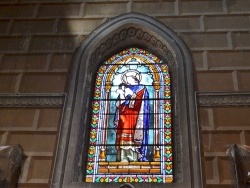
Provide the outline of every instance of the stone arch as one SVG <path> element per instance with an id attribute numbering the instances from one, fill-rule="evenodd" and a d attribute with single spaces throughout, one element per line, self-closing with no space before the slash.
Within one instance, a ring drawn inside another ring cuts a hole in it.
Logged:
<path id="1" fill-rule="evenodd" d="M 129 13 L 114 18 L 106 22 L 91 33 L 78 48 L 75 55 L 71 73 L 69 78 L 67 99 L 63 116 L 58 144 L 52 183 L 52 187 L 72 187 L 117 187 L 117 184 L 93 184 L 82 182 L 82 180 L 85 175 L 82 168 L 86 154 L 84 145 L 87 141 L 88 129 L 90 122 L 91 101 L 94 88 L 95 75 L 102 62 L 123 49 L 130 47 L 138 47 L 153 53 L 162 60 L 167 62 L 171 74 L 172 86 L 172 97 L 174 101 L 173 116 L 173 123 L 174 131 L 173 136 L 174 148 L 174 176 L 175 180 L 173 187 L 202 187 L 202 178 L 201 161 L 199 141 L 199 130 L 197 125 L 196 104 L 194 86 L 193 69 L 192 58 L 188 48 L 180 37 L 169 28 L 153 18 L 141 14 L 133 13 Z M 142 187 L 143 185 L 137 184 L 136 187 Z M 156 185 L 163 188 L 166 185 Z M 151 188 L 155 185 L 147 185 Z"/>

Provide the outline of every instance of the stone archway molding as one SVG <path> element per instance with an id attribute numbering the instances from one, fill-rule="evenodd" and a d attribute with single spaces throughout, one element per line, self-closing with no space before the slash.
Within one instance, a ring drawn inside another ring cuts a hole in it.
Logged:
<path id="1" fill-rule="evenodd" d="M 111 19 L 106 22 L 93 31 L 82 43 L 76 51 L 72 66 L 68 84 L 68 89 L 60 131 L 56 155 L 51 187 L 86 187 L 91 188 L 110 187 L 119 187 L 118 183 L 105 183 L 101 184 L 81 182 L 84 176 L 84 172 L 83 168 L 86 155 L 86 149 L 88 134 L 88 128 L 90 124 L 91 102 L 94 88 L 95 76 L 99 67 L 103 62 L 114 54 L 128 47 L 138 47 L 153 53 L 158 57 L 167 63 L 170 71 L 172 83 L 173 115 L 173 133 L 174 167 L 174 183 L 167 185 L 169 187 L 195 187 L 199 188 L 203 186 L 200 149 L 199 130 L 197 123 L 196 104 L 194 85 L 192 57 L 188 48 L 180 37 L 169 28 L 152 17 L 136 13 L 128 13 Z M 147 187 L 165 187 L 166 184 L 147 184 Z M 145 187 L 144 184 L 137 183 L 133 185 L 137 188 Z"/>

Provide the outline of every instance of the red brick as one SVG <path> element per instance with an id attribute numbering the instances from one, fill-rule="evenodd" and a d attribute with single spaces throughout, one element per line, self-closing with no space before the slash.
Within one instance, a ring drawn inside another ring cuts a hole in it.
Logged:
<path id="1" fill-rule="evenodd" d="M 223 11 L 222 1 L 220 0 L 212 0 L 214 1 L 208 0 L 201 0 L 203 1 L 197 0 L 181 0 L 180 3 L 180 13 L 183 14 L 209 14 L 222 13 Z"/>
<path id="2" fill-rule="evenodd" d="M 158 18 L 158 20 L 162 22 L 167 26 L 174 30 L 175 31 L 179 32 L 184 31 L 199 31 L 200 29 L 200 24 L 199 17 L 195 16 L 197 17 L 172 17 L 162 18 Z"/>
<path id="3" fill-rule="evenodd" d="M 8 54 L 7 56 L 7 54 L 3 56 L 2 61 L 2 70 L 24 70 L 22 71 L 29 70 L 40 69 L 44 69 L 46 62 L 46 61 L 48 54 Z"/>
<path id="4" fill-rule="evenodd" d="M 10 127 L 8 128 L 15 127 L 20 127 L 18 128 L 27 127 L 32 127 L 34 118 L 35 111 L 34 109 L 26 108 L 0 108 L 0 127 Z"/>
<path id="5" fill-rule="evenodd" d="M 222 67 L 226 68 L 234 68 L 232 69 L 239 67 L 249 66 L 250 52 L 246 51 L 218 51 L 220 52 L 213 51 L 215 52 L 209 52 L 207 53 L 208 59 L 208 64 L 209 68 L 218 68 Z"/>
<path id="6" fill-rule="evenodd" d="M 68 69 L 70 65 L 73 60 L 72 57 L 73 59 L 72 55 L 73 56 L 72 54 L 67 54 L 63 53 L 65 54 L 52 54 L 51 60 L 49 68 L 51 70 L 66 70 Z"/>
<path id="7" fill-rule="evenodd" d="M 41 4 L 38 11 L 38 17 L 78 17 L 79 15 L 80 8 L 81 4 L 79 3 L 71 3 L 69 4 Z"/>
<path id="8" fill-rule="evenodd" d="M 239 131 L 224 131 L 212 132 L 208 131 L 210 132 L 203 132 L 202 134 L 203 148 L 205 152 L 225 152 L 228 148 L 229 145 L 233 143 L 241 144 L 240 135 L 241 132 Z"/>
<path id="9" fill-rule="evenodd" d="M 21 82 L 20 88 L 20 92 L 29 93 L 61 93 L 65 91 L 65 88 L 67 80 L 67 75 L 65 74 L 41 74 L 37 73 L 35 74 L 29 73 L 31 74 L 25 74 Z"/>
<path id="10" fill-rule="evenodd" d="M 157 2 L 159 3 L 151 2 L 138 2 L 132 3 L 132 9 L 131 7 L 132 12 L 137 12 L 150 15 L 174 15 L 175 13 L 175 2 L 173 1 L 168 1 L 166 2 Z"/>
<path id="11" fill-rule="evenodd" d="M 33 36 L 30 43 L 30 51 L 46 51 L 44 52 L 58 51 L 62 52 L 63 51 L 74 51 L 75 49 L 75 43 L 76 37 L 74 36 Z"/>
<path id="12" fill-rule="evenodd" d="M 233 91 L 234 89 L 233 84 L 232 73 L 231 71 L 225 72 L 227 71 L 221 72 L 223 71 L 211 71 L 203 72 L 201 71 L 197 73 L 197 77 L 198 89 L 200 91 Z"/>
<path id="13" fill-rule="evenodd" d="M 17 34 L 33 34 L 48 33 L 52 33 L 53 31 L 53 25 L 55 20 L 49 19 L 51 20 L 41 20 L 38 19 L 34 20 L 17 20 L 13 22 L 11 32 Z"/>
<path id="14" fill-rule="evenodd" d="M 32 157 L 29 167 L 28 173 L 27 177 L 28 183 L 48 183 L 49 181 L 51 171 L 52 163 L 52 158 L 50 157 Z"/>
<path id="15" fill-rule="evenodd" d="M 204 19 L 205 30 L 211 30 L 216 31 L 227 30 L 225 31 L 232 30 L 249 30 L 250 28 L 250 21 L 248 16 L 244 16 L 243 15 L 239 16 L 205 16 Z"/>
<path id="16" fill-rule="evenodd" d="M 56 135 L 49 133 L 43 132 L 45 133 L 31 132 L 11 132 L 7 139 L 7 144 L 9 145 L 20 144 L 23 148 L 24 152 L 53 152 L 54 150 L 55 145 L 56 141 Z"/>
<path id="17" fill-rule="evenodd" d="M 1 73 L 0 76 L 0 82 L 1 80 L 0 89 L 0 93 L 10 93 L 15 92 L 15 89 L 16 83 L 18 79 L 18 74 L 9 73 L 5 74 Z"/>
<path id="18" fill-rule="evenodd" d="M 10 21 L 8 20 L 0 20 L 0 34 L 6 34 L 8 30 L 9 24 L 10 26 Z"/>
<path id="19" fill-rule="evenodd" d="M 232 108 L 226 107 L 228 108 L 213 108 L 214 120 L 215 127 L 219 128 L 236 129 L 236 130 L 243 129 L 243 127 L 248 128 L 250 120 L 250 115 L 249 117 L 250 112 L 250 108 L 241 107 L 230 107 Z"/>
<path id="20" fill-rule="evenodd" d="M 238 49 L 250 49 L 250 33 L 248 32 L 239 32 L 237 33 L 233 33 L 233 43 L 235 48 Z"/>
<path id="21" fill-rule="evenodd" d="M 237 71 L 237 75 L 239 88 L 240 91 L 249 91 L 250 89 L 250 81 L 249 83 L 250 77 L 250 70 L 246 71 Z"/>
<path id="22" fill-rule="evenodd" d="M 98 26 L 100 25 L 102 20 L 100 19 L 68 19 L 66 20 L 60 20 L 58 24 L 58 29 L 56 30 L 60 33 L 75 33 L 88 34 L 92 31 Z"/>
<path id="23" fill-rule="evenodd" d="M 244 0 L 227 0 L 227 4 L 229 12 L 232 13 L 249 13 L 250 11 L 250 1 Z"/>
<path id="24" fill-rule="evenodd" d="M 38 129 L 41 130 L 48 128 L 53 128 L 57 129 L 58 128 L 60 123 L 62 110 L 59 108 L 44 108 L 40 109 L 38 125 Z"/>
<path id="25" fill-rule="evenodd" d="M 29 42 L 28 43 L 29 39 L 29 38 L 25 36 L 21 37 L 17 36 L 19 37 L 0 37 L 0 51 L 8 52 L 9 51 L 25 51 L 25 49 L 27 46 Z"/>
<path id="26" fill-rule="evenodd" d="M 86 3 L 84 7 L 84 13 L 83 11 L 84 16 L 91 17 L 108 16 L 112 16 L 126 13 L 127 9 L 127 2 L 113 3 L 112 2 L 108 3 L 102 2 L 104 3 Z"/>
<path id="27" fill-rule="evenodd" d="M 182 33 L 181 36 L 187 44 L 191 49 L 200 49 L 198 50 L 205 49 L 227 49 L 228 47 L 227 37 L 226 33 Z"/>
<path id="28" fill-rule="evenodd" d="M 25 18 L 32 17 L 34 16 L 34 12 L 36 7 L 36 4 L 22 5 L 18 4 L 20 5 L 1 5 L 0 8 L 0 18 Z"/>

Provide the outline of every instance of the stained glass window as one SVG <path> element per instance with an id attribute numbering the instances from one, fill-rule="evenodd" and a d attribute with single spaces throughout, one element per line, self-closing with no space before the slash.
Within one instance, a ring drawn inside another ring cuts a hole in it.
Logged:
<path id="1" fill-rule="evenodd" d="M 88 152 L 86 167 L 86 182 L 147 182 L 170 183 L 173 181 L 171 122 L 171 94 L 170 75 L 167 64 L 153 54 L 145 50 L 137 48 L 128 48 L 114 55 L 104 62 L 97 72 L 92 109 L 92 119 L 90 129 Z"/>

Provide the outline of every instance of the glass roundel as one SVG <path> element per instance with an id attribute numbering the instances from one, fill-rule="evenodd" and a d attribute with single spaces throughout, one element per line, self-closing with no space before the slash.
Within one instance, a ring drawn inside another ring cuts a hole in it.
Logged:
<path id="1" fill-rule="evenodd" d="M 170 76 L 167 64 L 153 54 L 145 50 L 137 48 L 128 48 L 114 55 L 104 62 L 97 72 L 92 109 L 92 115 L 91 120 L 87 160 L 85 172 L 86 176 L 86 182 L 146 182 L 171 183 L 173 179 L 171 123 L 171 93 Z"/>

